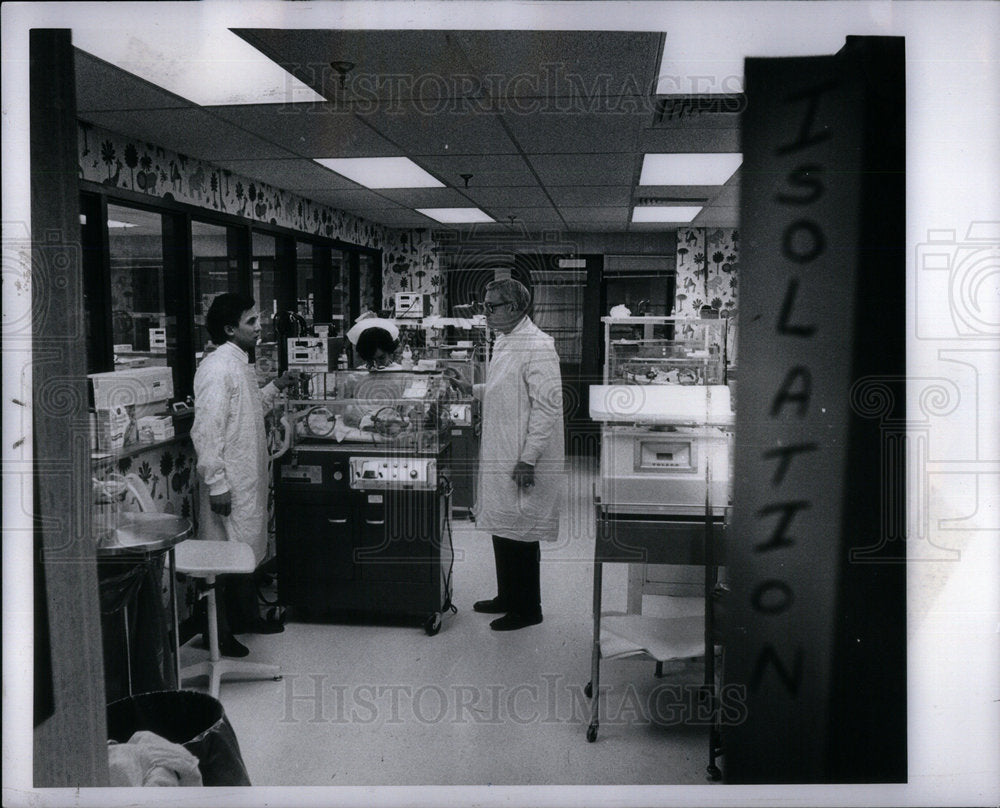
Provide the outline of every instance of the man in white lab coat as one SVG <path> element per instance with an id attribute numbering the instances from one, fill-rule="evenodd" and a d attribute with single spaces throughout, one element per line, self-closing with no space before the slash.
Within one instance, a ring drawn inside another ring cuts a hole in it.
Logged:
<path id="1" fill-rule="evenodd" d="M 203 359 L 194 377 L 195 419 L 190 433 L 196 453 L 200 495 L 199 535 L 201 539 L 243 541 L 252 548 L 258 565 L 264 559 L 267 543 L 267 452 L 264 415 L 274 404 L 277 394 L 292 382 L 288 372 L 260 389 L 250 360 L 261 333 L 259 317 L 253 299 L 242 294 L 226 293 L 215 297 L 206 315 L 206 326 L 212 341 L 219 346 Z M 255 592 L 247 576 L 226 576 L 240 581 L 227 581 L 229 591 L 242 590 L 242 600 L 253 598 L 252 604 L 244 603 L 242 611 L 249 626 L 235 628 L 249 631 L 257 618 Z M 230 634 L 225 608 L 220 608 L 220 648 L 226 656 L 244 656 L 249 651 Z"/>
<path id="2" fill-rule="evenodd" d="M 496 280 L 486 286 L 484 305 L 488 327 L 498 332 L 484 385 L 477 385 L 475 393 L 483 399 L 483 413 L 478 500 L 473 510 L 478 528 L 492 532 L 498 589 L 497 597 L 473 604 L 476 612 L 507 614 L 491 622 L 491 629 L 506 632 L 542 622 L 539 573 L 540 541 L 556 541 L 559 530 L 559 509 L 565 484 L 562 394 L 559 360 L 552 338 L 540 330 L 527 315 L 530 291 L 515 279 Z"/>

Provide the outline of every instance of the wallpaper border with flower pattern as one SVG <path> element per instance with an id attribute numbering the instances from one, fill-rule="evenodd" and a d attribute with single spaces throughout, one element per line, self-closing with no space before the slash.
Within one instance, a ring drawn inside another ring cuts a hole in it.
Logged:
<path id="1" fill-rule="evenodd" d="M 441 276 L 438 258 L 440 247 L 430 236 L 428 230 L 397 230 L 384 227 L 270 185 L 148 142 L 130 138 L 82 120 L 78 120 L 78 178 L 111 188 L 127 190 L 292 229 L 297 231 L 383 251 L 382 274 L 382 307 L 391 307 L 396 291 L 422 291 L 431 294 L 433 314 L 446 312 L 446 291 Z M 361 277 L 359 291 L 362 309 L 375 308 L 374 288 L 369 278 Z"/>
<path id="2" fill-rule="evenodd" d="M 675 316 L 699 316 L 701 307 L 706 304 L 719 311 L 720 316 L 734 316 L 738 308 L 739 230 L 729 228 L 717 228 L 694 227 L 677 229 Z"/>
<path id="3" fill-rule="evenodd" d="M 385 240 L 385 228 L 379 225 L 204 161 L 175 152 L 155 144 L 128 137 L 78 119 L 78 156 L 79 178 L 116 189 L 123 189 L 157 198 L 185 203 L 199 207 L 366 247 L 381 249 Z"/>

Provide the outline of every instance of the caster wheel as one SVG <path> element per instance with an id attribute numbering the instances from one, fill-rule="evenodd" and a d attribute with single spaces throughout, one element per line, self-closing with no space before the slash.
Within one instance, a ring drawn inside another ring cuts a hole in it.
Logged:
<path id="1" fill-rule="evenodd" d="M 714 782 L 721 780 L 722 776 L 721 770 L 717 766 L 713 765 L 709 765 L 707 768 L 707 771 L 709 779 Z"/>
<path id="2" fill-rule="evenodd" d="M 283 676 L 279 674 L 279 675 L 274 676 L 272 679 L 274 681 L 281 681 L 283 678 Z"/>
<path id="3" fill-rule="evenodd" d="M 442 620 L 441 613 L 435 612 L 426 619 L 423 628 L 428 636 L 435 636 L 440 631 Z"/>
<path id="4" fill-rule="evenodd" d="M 592 698 L 593 693 L 592 682 L 588 682 L 584 689 L 585 696 L 588 698 Z"/>
<path id="5" fill-rule="evenodd" d="M 588 727 L 586 737 L 588 742 L 592 743 L 596 741 L 597 735 L 597 729 L 598 729 L 596 724 L 592 724 Z"/>

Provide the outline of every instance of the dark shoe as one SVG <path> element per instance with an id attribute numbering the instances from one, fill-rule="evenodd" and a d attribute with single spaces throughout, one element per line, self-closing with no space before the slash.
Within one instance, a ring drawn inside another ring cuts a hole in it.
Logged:
<path id="1" fill-rule="evenodd" d="M 508 607 L 498 598 L 486 600 L 481 600 L 474 603 L 472 608 L 475 612 L 491 614 L 502 614 L 508 611 Z"/>
<path id="2" fill-rule="evenodd" d="M 272 634 L 284 632 L 284 621 L 275 619 L 266 619 L 260 618 L 248 630 L 249 633 L 266 634 Z"/>
<path id="3" fill-rule="evenodd" d="M 523 615 L 516 612 L 510 612 L 504 616 L 495 620 L 490 623 L 490 628 L 495 631 L 508 631 L 517 630 L 529 626 L 540 624 L 544 620 L 541 612 L 534 615 Z"/>
<path id="4" fill-rule="evenodd" d="M 249 648 L 245 646 L 234 637 L 231 636 L 225 639 L 220 639 L 220 655 L 227 657 L 239 658 L 246 657 L 250 652 Z"/>

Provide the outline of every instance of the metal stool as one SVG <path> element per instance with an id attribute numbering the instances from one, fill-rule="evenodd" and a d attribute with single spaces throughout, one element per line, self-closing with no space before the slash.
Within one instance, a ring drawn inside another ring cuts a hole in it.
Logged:
<path id="1" fill-rule="evenodd" d="M 252 574 L 255 568 L 255 557 L 249 545 L 238 541 L 218 541 L 187 539 L 174 547 L 176 569 L 179 573 L 204 580 L 206 586 L 207 610 L 209 637 L 209 659 L 185 667 L 181 670 L 179 686 L 187 679 L 207 675 L 209 679 L 209 695 L 218 699 L 221 679 L 224 675 L 232 679 L 261 679 L 266 678 L 281 679 L 280 666 L 221 657 L 219 648 L 217 604 L 215 585 L 216 575 L 235 574 Z"/>

